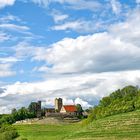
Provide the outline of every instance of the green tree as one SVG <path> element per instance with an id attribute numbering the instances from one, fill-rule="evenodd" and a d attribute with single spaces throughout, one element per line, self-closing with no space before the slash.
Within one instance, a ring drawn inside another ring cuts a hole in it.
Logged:
<path id="1" fill-rule="evenodd" d="M 35 102 L 34 102 L 30 103 L 30 104 L 28 108 L 29 112 L 33 114 L 34 117 L 38 116 L 37 115 L 37 106 Z"/>
<path id="2" fill-rule="evenodd" d="M 22 108 L 18 110 L 18 114 L 21 121 L 22 120 L 29 118 L 28 115 L 29 117 L 29 111 L 24 107 L 22 107 Z"/>
<path id="3" fill-rule="evenodd" d="M 99 118 L 108 116 L 121 113 L 128 112 L 138 109 L 140 109 L 140 89 L 136 86 L 137 87 L 133 86 L 130 85 L 123 88 L 124 89 L 119 89 L 111 93 L 109 96 L 105 97 L 102 98 L 97 106 L 94 107 L 91 114 L 89 118 L 91 121 L 91 117 L 93 119 L 97 119 Z"/>
<path id="4" fill-rule="evenodd" d="M 82 106 L 79 104 L 76 105 L 78 116 L 82 116 L 83 114 L 82 115 L 83 111 Z"/>
<path id="5" fill-rule="evenodd" d="M 109 97 L 104 97 L 104 99 L 103 97 L 101 101 L 100 99 L 100 104 L 99 105 L 104 107 L 108 107 L 106 106 L 110 105 L 111 101 L 111 98 Z"/>

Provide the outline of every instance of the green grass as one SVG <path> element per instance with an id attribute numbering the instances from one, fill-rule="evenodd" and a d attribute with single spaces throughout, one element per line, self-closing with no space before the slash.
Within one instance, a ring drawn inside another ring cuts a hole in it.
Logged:
<path id="1" fill-rule="evenodd" d="M 135 140 L 139 140 L 140 138 L 140 110 L 136 111 L 134 111 L 129 113 L 125 113 L 108 117 L 93 121 L 93 122 L 86 126 L 83 126 L 83 125 L 79 123 L 75 124 L 51 125 L 17 125 L 16 127 L 20 134 L 22 138 L 23 137 L 27 138 L 29 140 L 95 140 L 120 140 L 131 140 L 131 139 Z"/>
<path id="2" fill-rule="evenodd" d="M 69 124 L 63 125 L 65 124 L 61 125 L 51 125 L 33 124 L 31 125 L 17 125 L 16 127 L 18 131 L 22 138 L 27 138 L 29 140 L 61 140 L 68 136 L 69 134 L 75 132 L 78 128 L 79 130 L 79 125 L 74 124 L 68 125 Z"/>

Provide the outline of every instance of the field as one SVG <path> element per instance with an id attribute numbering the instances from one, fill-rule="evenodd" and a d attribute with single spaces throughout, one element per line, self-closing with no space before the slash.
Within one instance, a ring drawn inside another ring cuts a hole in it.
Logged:
<path id="1" fill-rule="evenodd" d="M 140 110 L 132 112 L 128 113 L 125 113 L 108 117 L 94 121 L 90 124 L 88 125 L 84 125 L 81 123 L 68 124 L 46 125 L 41 124 L 23 125 L 17 125 L 15 126 L 20 134 L 20 138 L 26 138 L 29 140 L 110 140 L 131 140 L 131 139 L 135 140 L 139 140 L 140 138 Z"/>

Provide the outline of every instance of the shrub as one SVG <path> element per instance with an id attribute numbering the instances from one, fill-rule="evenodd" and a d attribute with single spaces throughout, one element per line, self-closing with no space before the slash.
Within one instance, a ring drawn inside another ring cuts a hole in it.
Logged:
<path id="1" fill-rule="evenodd" d="M 17 137 L 18 137 L 18 132 L 17 134 L 16 128 L 15 130 L 12 126 L 6 125 L 5 125 L 1 127 L 0 130 L 0 140 L 11 140 Z"/>

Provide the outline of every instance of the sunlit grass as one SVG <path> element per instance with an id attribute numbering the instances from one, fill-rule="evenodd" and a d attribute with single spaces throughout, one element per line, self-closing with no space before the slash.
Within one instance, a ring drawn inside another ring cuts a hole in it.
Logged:
<path id="1" fill-rule="evenodd" d="M 136 140 L 140 139 L 140 111 L 133 111 L 133 112 L 116 115 L 108 117 L 93 121 L 93 122 L 86 126 L 84 126 L 79 123 L 72 124 L 50 125 L 39 125 L 35 124 L 29 125 L 19 125 L 15 126 L 20 134 L 20 138 L 26 138 L 29 140 L 95 140 L 105 140 L 112 139 L 116 140 L 117 139 L 123 140 L 128 140 L 132 139 Z"/>

